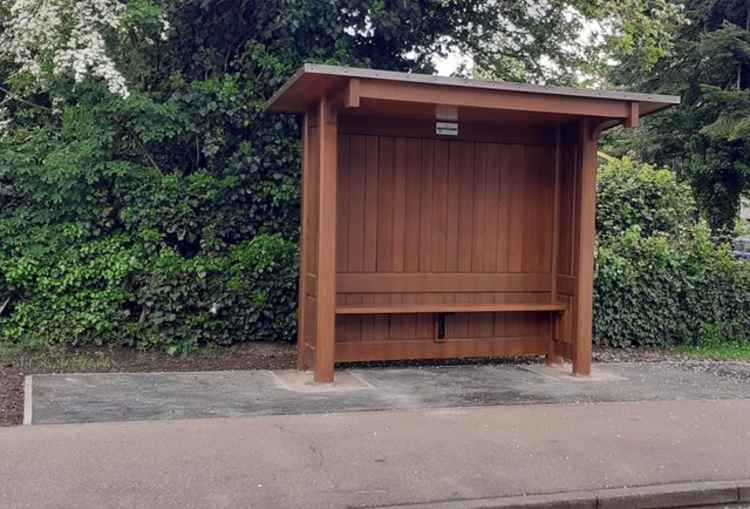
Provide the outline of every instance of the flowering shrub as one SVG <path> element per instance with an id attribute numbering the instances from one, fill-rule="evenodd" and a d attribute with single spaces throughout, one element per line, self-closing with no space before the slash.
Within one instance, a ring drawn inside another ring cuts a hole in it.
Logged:
<path id="1" fill-rule="evenodd" d="M 110 46 L 123 43 L 122 39 L 128 38 L 130 30 L 140 31 L 140 27 L 149 25 L 142 23 L 134 24 L 129 22 L 137 18 L 137 12 L 142 13 L 151 6 L 143 2 L 134 2 L 129 5 L 118 0 L 15 0 L 10 2 L 7 19 L 0 34 L 0 57 L 17 63 L 19 72 L 26 72 L 37 78 L 43 78 L 46 71 L 56 75 L 69 74 L 78 83 L 91 76 L 101 79 L 112 93 L 124 97 L 129 95 L 126 79 L 116 66 Z M 166 38 L 168 22 L 156 9 L 152 13 L 161 24 L 159 37 Z M 149 34 L 133 34 L 144 36 L 147 43 Z"/>

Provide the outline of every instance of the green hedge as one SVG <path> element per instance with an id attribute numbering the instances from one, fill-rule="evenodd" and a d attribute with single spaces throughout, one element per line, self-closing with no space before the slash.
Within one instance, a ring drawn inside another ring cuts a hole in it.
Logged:
<path id="1" fill-rule="evenodd" d="M 644 236 L 638 226 L 632 227 L 620 236 L 598 247 L 594 306 L 595 340 L 597 344 L 621 347 L 638 346 L 664 346 L 682 344 L 696 344 L 704 341 L 729 340 L 748 341 L 750 334 L 750 263 L 733 259 L 727 248 L 713 244 L 706 225 L 697 225 L 678 240 L 658 234 Z"/>
<path id="2" fill-rule="evenodd" d="M 222 141 L 233 146 L 234 155 L 209 172 L 155 169 L 168 154 L 155 152 L 153 165 L 135 164 L 119 154 L 123 147 L 138 142 L 133 132 L 147 132 L 148 139 L 176 148 L 185 133 L 190 133 L 196 105 L 211 119 L 232 121 L 224 106 L 240 102 L 241 91 L 230 83 L 215 82 L 185 104 L 186 93 L 164 107 L 136 95 L 124 102 L 114 101 L 92 89 L 64 106 L 57 128 L 39 128 L 32 124 L 0 142 L 0 239 L 0 342 L 23 346 L 59 344 L 116 344 L 181 352 L 209 343 L 225 344 L 259 339 L 294 340 L 296 329 L 299 146 L 293 142 L 295 126 L 279 119 L 270 129 L 278 134 L 270 144 L 268 134 L 248 142 L 233 138 Z M 695 221 L 695 208 L 689 190 L 669 172 L 623 159 L 603 163 L 599 176 L 598 243 L 595 288 L 595 342 L 615 346 L 665 345 L 720 339 L 747 340 L 750 333 L 750 263 L 732 259 L 726 247 L 713 244 L 705 227 Z M 216 104 L 211 112 L 203 109 L 205 95 L 213 95 Z M 256 124 L 268 121 L 249 112 Z M 205 165 L 212 167 L 211 157 L 204 155 Z"/>
<path id="3" fill-rule="evenodd" d="M 601 165 L 598 180 L 598 207 L 597 216 L 598 238 L 594 308 L 595 343 L 620 347 L 629 346 L 692 344 L 704 341 L 729 340 L 748 341 L 750 333 L 750 263 L 732 258 L 727 245 L 715 245 L 705 224 L 697 222 L 694 202 L 688 187 L 678 182 L 674 174 L 667 170 L 660 170 L 625 158 L 609 160 Z"/>
<path id="4" fill-rule="evenodd" d="M 283 73 L 270 58 L 242 82 L 234 76 L 170 83 L 169 98 L 158 100 L 135 91 L 128 99 L 113 97 L 96 82 L 66 87 L 54 110 L 31 108 L 19 115 L 12 134 L 0 138 L 0 343 L 24 347 L 57 344 L 115 344 L 180 352 L 210 343 L 224 344 L 262 339 L 292 340 L 296 337 L 297 261 L 299 227 L 299 133 L 295 118 L 265 115 L 262 111 L 265 96 L 253 87 L 254 80 L 270 89 L 279 85 L 264 77 Z"/>
<path id="5" fill-rule="evenodd" d="M 639 226 L 643 234 L 648 236 L 658 232 L 677 237 L 694 223 L 697 216 L 696 206 L 689 185 L 679 182 L 672 171 L 637 162 L 627 157 L 619 159 L 609 157 L 600 163 L 597 185 L 597 231 L 600 242 L 605 242 L 609 239 L 621 235 L 632 226 Z"/>
<path id="6" fill-rule="evenodd" d="M 207 343 L 227 344 L 250 340 L 291 340 L 295 337 L 297 256 L 297 244 L 278 235 L 261 234 L 252 240 L 237 244 L 225 253 L 203 254 L 189 258 L 164 245 L 150 249 L 148 242 L 132 242 L 127 236 L 121 235 L 63 246 L 40 253 L 0 259 L 0 271 L 4 276 L 3 284 L 16 297 L 10 304 L 11 310 L 2 322 L 2 341 L 26 347 L 60 344 L 112 344 L 163 349 L 172 353 L 188 351 Z"/>

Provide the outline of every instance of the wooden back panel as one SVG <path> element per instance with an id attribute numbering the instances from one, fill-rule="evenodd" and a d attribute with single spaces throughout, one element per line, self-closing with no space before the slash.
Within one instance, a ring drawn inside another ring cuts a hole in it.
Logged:
<path id="1" fill-rule="evenodd" d="M 547 303 L 552 301 L 555 162 L 555 146 L 516 136 L 508 141 L 483 134 L 478 140 L 435 138 L 424 128 L 411 135 L 401 127 L 388 132 L 378 125 L 370 134 L 363 124 L 347 131 L 345 123 L 339 135 L 339 170 L 337 214 L 337 304 L 460 303 Z M 490 314 L 457 314 L 448 317 L 447 334 L 449 338 L 550 337 L 550 316 L 536 313 Z M 434 321 L 431 315 L 373 316 L 338 316 L 337 321 L 337 342 L 360 341 L 434 339 Z"/>

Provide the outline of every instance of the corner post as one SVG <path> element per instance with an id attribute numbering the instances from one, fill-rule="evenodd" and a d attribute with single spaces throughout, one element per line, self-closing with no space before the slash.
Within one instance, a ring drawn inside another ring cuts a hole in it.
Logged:
<path id="1" fill-rule="evenodd" d="M 320 134 L 317 148 L 320 166 L 319 196 L 318 247 L 318 268 L 316 338 L 314 377 L 315 383 L 331 383 L 334 379 L 335 345 L 336 265 L 336 225 L 338 142 L 337 116 L 336 109 L 328 98 L 322 97 L 318 104 L 318 115 Z"/>
<path id="2" fill-rule="evenodd" d="M 577 319 L 573 360 L 573 374 L 587 377 L 591 372 L 593 317 L 593 287 L 595 235 L 597 151 L 600 128 L 589 119 L 584 119 L 580 127 L 581 153 L 581 173 L 579 194 L 580 198 L 578 221 L 577 292 L 577 305 L 578 315 Z"/>
<path id="3" fill-rule="evenodd" d="M 558 291 L 557 287 L 559 242 L 560 216 L 561 156 L 561 126 L 559 123 L 555 129 L 555 152 L 554 175 L 553 223 L 553 232 L 551 260 L 551 303 L 558 303 Z M 556 350 L 562 320 L 561 315 L 556 313 L 551 317 L 551 324 L 550 339 L 545 359 L 547 365 L 553 365 L 560 364 L 563 359 Z"/>

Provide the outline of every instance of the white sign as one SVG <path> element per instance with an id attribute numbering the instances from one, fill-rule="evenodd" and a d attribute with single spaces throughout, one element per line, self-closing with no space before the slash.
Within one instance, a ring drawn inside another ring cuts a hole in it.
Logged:
<path id="1" fill-rule="evenodd" d="M 458 136 L 458 122 L 445 122 L 437 121 L 436 124 L 436 135 L 449 136 Z"/>

